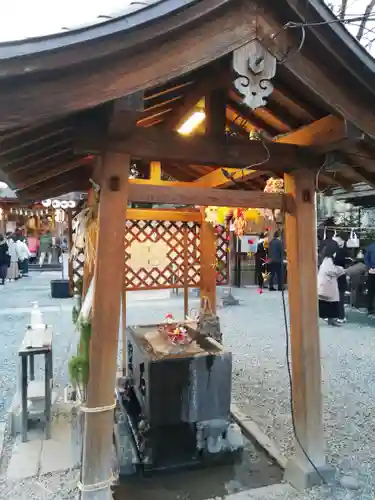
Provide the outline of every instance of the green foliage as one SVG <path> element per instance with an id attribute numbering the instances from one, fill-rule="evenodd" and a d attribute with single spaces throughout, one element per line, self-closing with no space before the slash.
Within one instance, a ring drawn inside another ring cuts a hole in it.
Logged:
<path id="1" fill-rule="evenodd" d="M 77 324 L 78 319 L 80 312 L 76 306 L 73 306 L 72 313 L 72 320 L 75 325 Z"/>
<path id="2" fill-rule="evenodd" d="M 78 355 L 73 357 L 70 361 L 68 366 L 69 374 L 71 381 L 79 386 L 83 386 L 84 388 L 87 386 L 89 374 L 89 361 L 82 356 Z"/>
<path id="3" fill-rule="evenodd" d="M 76 286 L 77 295 L 79 295 L 82 299 L 83 289 L 83 278 L 79 278 L 81 279 L 77 280 L 75 287 Z"/>
<path id="4" fill-rule="evenodd" d="M 89 376 L 89 351 L 91 332 L 91 323 L 82 321 L 78 322 L 75 322 L 80 332 L 80 338 L 77 355 L 71 359 L 68 366 L 70 379 L 72 383 L 77 385 L 80 388 L 81 394 L 85 394 Z"/>

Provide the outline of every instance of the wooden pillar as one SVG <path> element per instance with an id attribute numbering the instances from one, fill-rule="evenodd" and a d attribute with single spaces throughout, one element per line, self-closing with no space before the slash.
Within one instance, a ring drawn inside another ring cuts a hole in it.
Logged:
<path id="1" fill-rule="evenodd" d="M 205 221 L 205 207 L 202 207 L 202 219 L 200 237 L 200 295 L 201 299 L 204 297 L 208 297 L 213 313 L 216 311 L 216 234 L 213 225 L 210 223 Z"/>
<path id="2" fill-rule="evenodd" d="M 120 299 L 123 288 L 123 273 L 119 271 L 124 268 L 124 239 L 128 192 L 128 181 L 130 160 L 128 155 L 110 152 L 104 155 L 100 186 L 99 227 L 95 273 L 95 283 L 93 303 L 92 332 L 90 342 L 90 372 L 87 395 L 87 408 L 101 408 L 113 405 L 117 366 L 118 338 L 120 314 Z M 113 410 L 85 414 L 84 446 L 82 478 L 83 489 L 82 500 L 107 500 L 111 498 L 110 486 L 94 491 L 85 491 L 85 486 L 89 487 L 109 480 L 112 473 L 111 469 L 113 454 L 112 444 L 113 430 Z"/>
<path id="3" fill-rule="evenodd" d="M 68 263 L 68 273 L 69 285 L 70 295 L 73 295 L 74 290 L 73 271 L 73 261 L 71 258 L 71 254 L 73 246 L 73 239 L 72 216 L 72 208 L 68 208 L 67 211 L 67 215 L 68 237 L 68 252 L 69 256 Z"/>
<path id="4" fill-rule="evenodd" d="M 217 237 L 213 225 L 205 220 L 205 207 L 201 207 L 202 219 L 200 237 L 200 261 L 201 265 L 200 278 L 200 297 L 208 297 L 213 312 L 216 312 L 216 241 Z M 226 102 L 227 94 L 224 88 L 212 91 L 205 96 L 205 110 L 206 114 L 205 131 L 206 135 L 224 141 L 225 140 L 226 108 Z"/>
<path id="5" fill-rule="evenodd" d="M 286 215 L 286 247 L 288 262 L 288 286 L 290 317 L 290 333 L 292 360 L 292 371 L 293 407 L 297 437 L 304 450 L 296 443 L 296 456 L 290 461 L 286 470 L 286 479 L 299 489 L 301 489 L 320 482 L 320 478 L 307 458 L 305 452 L 321 473 L 325 472 L 322 468 L 325 464 L 322 409 L 321 369 L 318 317 L 317 280 L 317 253 L 315 191 L 315 175 L 313 171 L 302 169 L 285 176 L 285 192 L 293 196 L 295 203 L 295 213 Z"/>
<path id="6" fill-rule="evenodd" d="M 126 324 L 126 290 L 124 282 L 123 284 L 123 288 L 121 296 L 121 300 L 122 334 L 122 370 L 123 376 L 126 376 L 127 372 L 127 347 Z"/>
<path id="7" fill-rule="evenodd" d="M 183 279 L 184 301 L 184 320 L 188 316 L 189 310 L 189 298 L 188 275 L 188 269 L 189 265 L 188 252 L 188 247 L 189 243 L 188 236 L 188 226 L 186 222 L 184 225 L 184 236 L 183 240 L 184 252 L 183 275 Z"/>
<path id="8" fill-rule="evenodd" d="M 86 295 L 93 277 L 93 269 L 90 269 L 90 268 L 88 263 L 85 258 L 84 265 L 83 273 L 82 294 L 82 299 L 84 299 Z M 88 208 L 94 204 L 95 196 L 95 192 L 91 187 L 88 192 L 87 204 Z"/>

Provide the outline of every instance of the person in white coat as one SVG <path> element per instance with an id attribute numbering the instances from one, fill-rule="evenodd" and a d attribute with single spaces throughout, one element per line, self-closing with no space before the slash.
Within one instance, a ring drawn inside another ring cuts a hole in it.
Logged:
<path id="1" fill-rule="evenodd" d="M 8 281 L 13 281 L 19 278 L 19 268 L 18 263 L 19 259 L 18 255 L 17 246 L 15 241 L 15 237 L 11 234 L 7 234 L 8 253 L 10 256 L 10 264 L 7 273 L 7 277 Z"/>
<path id="2" fill-rule="evenodd" d="M 335 249 L 334 245 L 328 245 L 323 249 L 322 256 L 322 262 L 319 268 L 318 275 L 318 287 L 319 309 L 319 314 L 320 318 L 327 319 L 329 324 L 333 326 L 340 326 L 338 320 L 340 313 L 340 299 L 338 281 L 339 277 L 345 274 L 345 270 L 343 267 L 334 265 Z"/>
<path id="3" fill-rule="evenodd" d="M 16 242 L 16 246 L 18 255 L 19 263 L 18 261 L 19 266 L 19 270 L 23 278 L 28 276 L 29 265 L 29 260 L 31 256 L 31 254 L 26 243 L 22 238 L 23 237 L 19 237 Z"/>

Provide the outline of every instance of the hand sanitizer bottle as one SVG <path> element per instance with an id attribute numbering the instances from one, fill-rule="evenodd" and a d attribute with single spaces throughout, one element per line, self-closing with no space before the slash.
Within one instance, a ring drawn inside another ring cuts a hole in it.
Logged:
<path id="1" fill-rule="evenodd" d="M 43 318 L 42 313 L 40 310 L 37 302 L 33 302 L 33 307 L 31 311 L 31 313 L 30 324 L 32 329 L 37 329 L 42 327 L 43 325 Z"/>

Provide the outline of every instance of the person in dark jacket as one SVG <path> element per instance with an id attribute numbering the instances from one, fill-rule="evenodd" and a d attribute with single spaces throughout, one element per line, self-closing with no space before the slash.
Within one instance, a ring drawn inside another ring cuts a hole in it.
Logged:
<path id="1" fill-rule="evenodd" d="M 335 248 L 334 263 L 337 266 L 342 266 L 345 270 L 350 262 L 349 252 L 346 246 L 346 234 L 341 233 L 335 237 L 335 241 L 333 241 L 329 244 Z M 347 279 L 346 274 L 338 277 L 337 281 L 339 290 L 339 313 L 337 321 L 340 323 L 344 323 L 346 321 L 345 314 L 345 296 L 347 288 Z"/>
<path id="2" fill-rule="evenodd" d="M 8 253 L 8 245 L 3 235 L 0 234 L 0 285 L 4 285 L 7 274 L 8 268 L 10 261 L 10 257 Z"/>
<path id="3" fill-rule="evenodd" d="M 264 283 L 263 273 L 265 272 L 266 268 L 267 252 L 264 245 L 265 234 L 260 232 L 259 239 L 257 245 L 257 250 L 255 254 L 255 265 L 256 281 L 259 288 L 262 291 Z"/>
<path id="4" fill-rule="evenodd" d="M 371 243 L 368 247 L 365 254 L 365 264 L 368 270 L 367 287 L 367 302 L 368 314 L 370 315 L 374 314 L 374 309 L 375 287 L 375 243 Z"/>
<path id="5" fill-rule="evenodd" d="M 269 290 L 274 291 L 275 280 L 277 280 L 278 289 L 279 291 L 283 290 L 283 285 L 282 280 L 284 260 L 284 252 L 283 245 L 281 240 L 279 230 L 274 233 L 273 239 L 270 241 L 268 249 L 268 267 L 270 274 Z"/>

